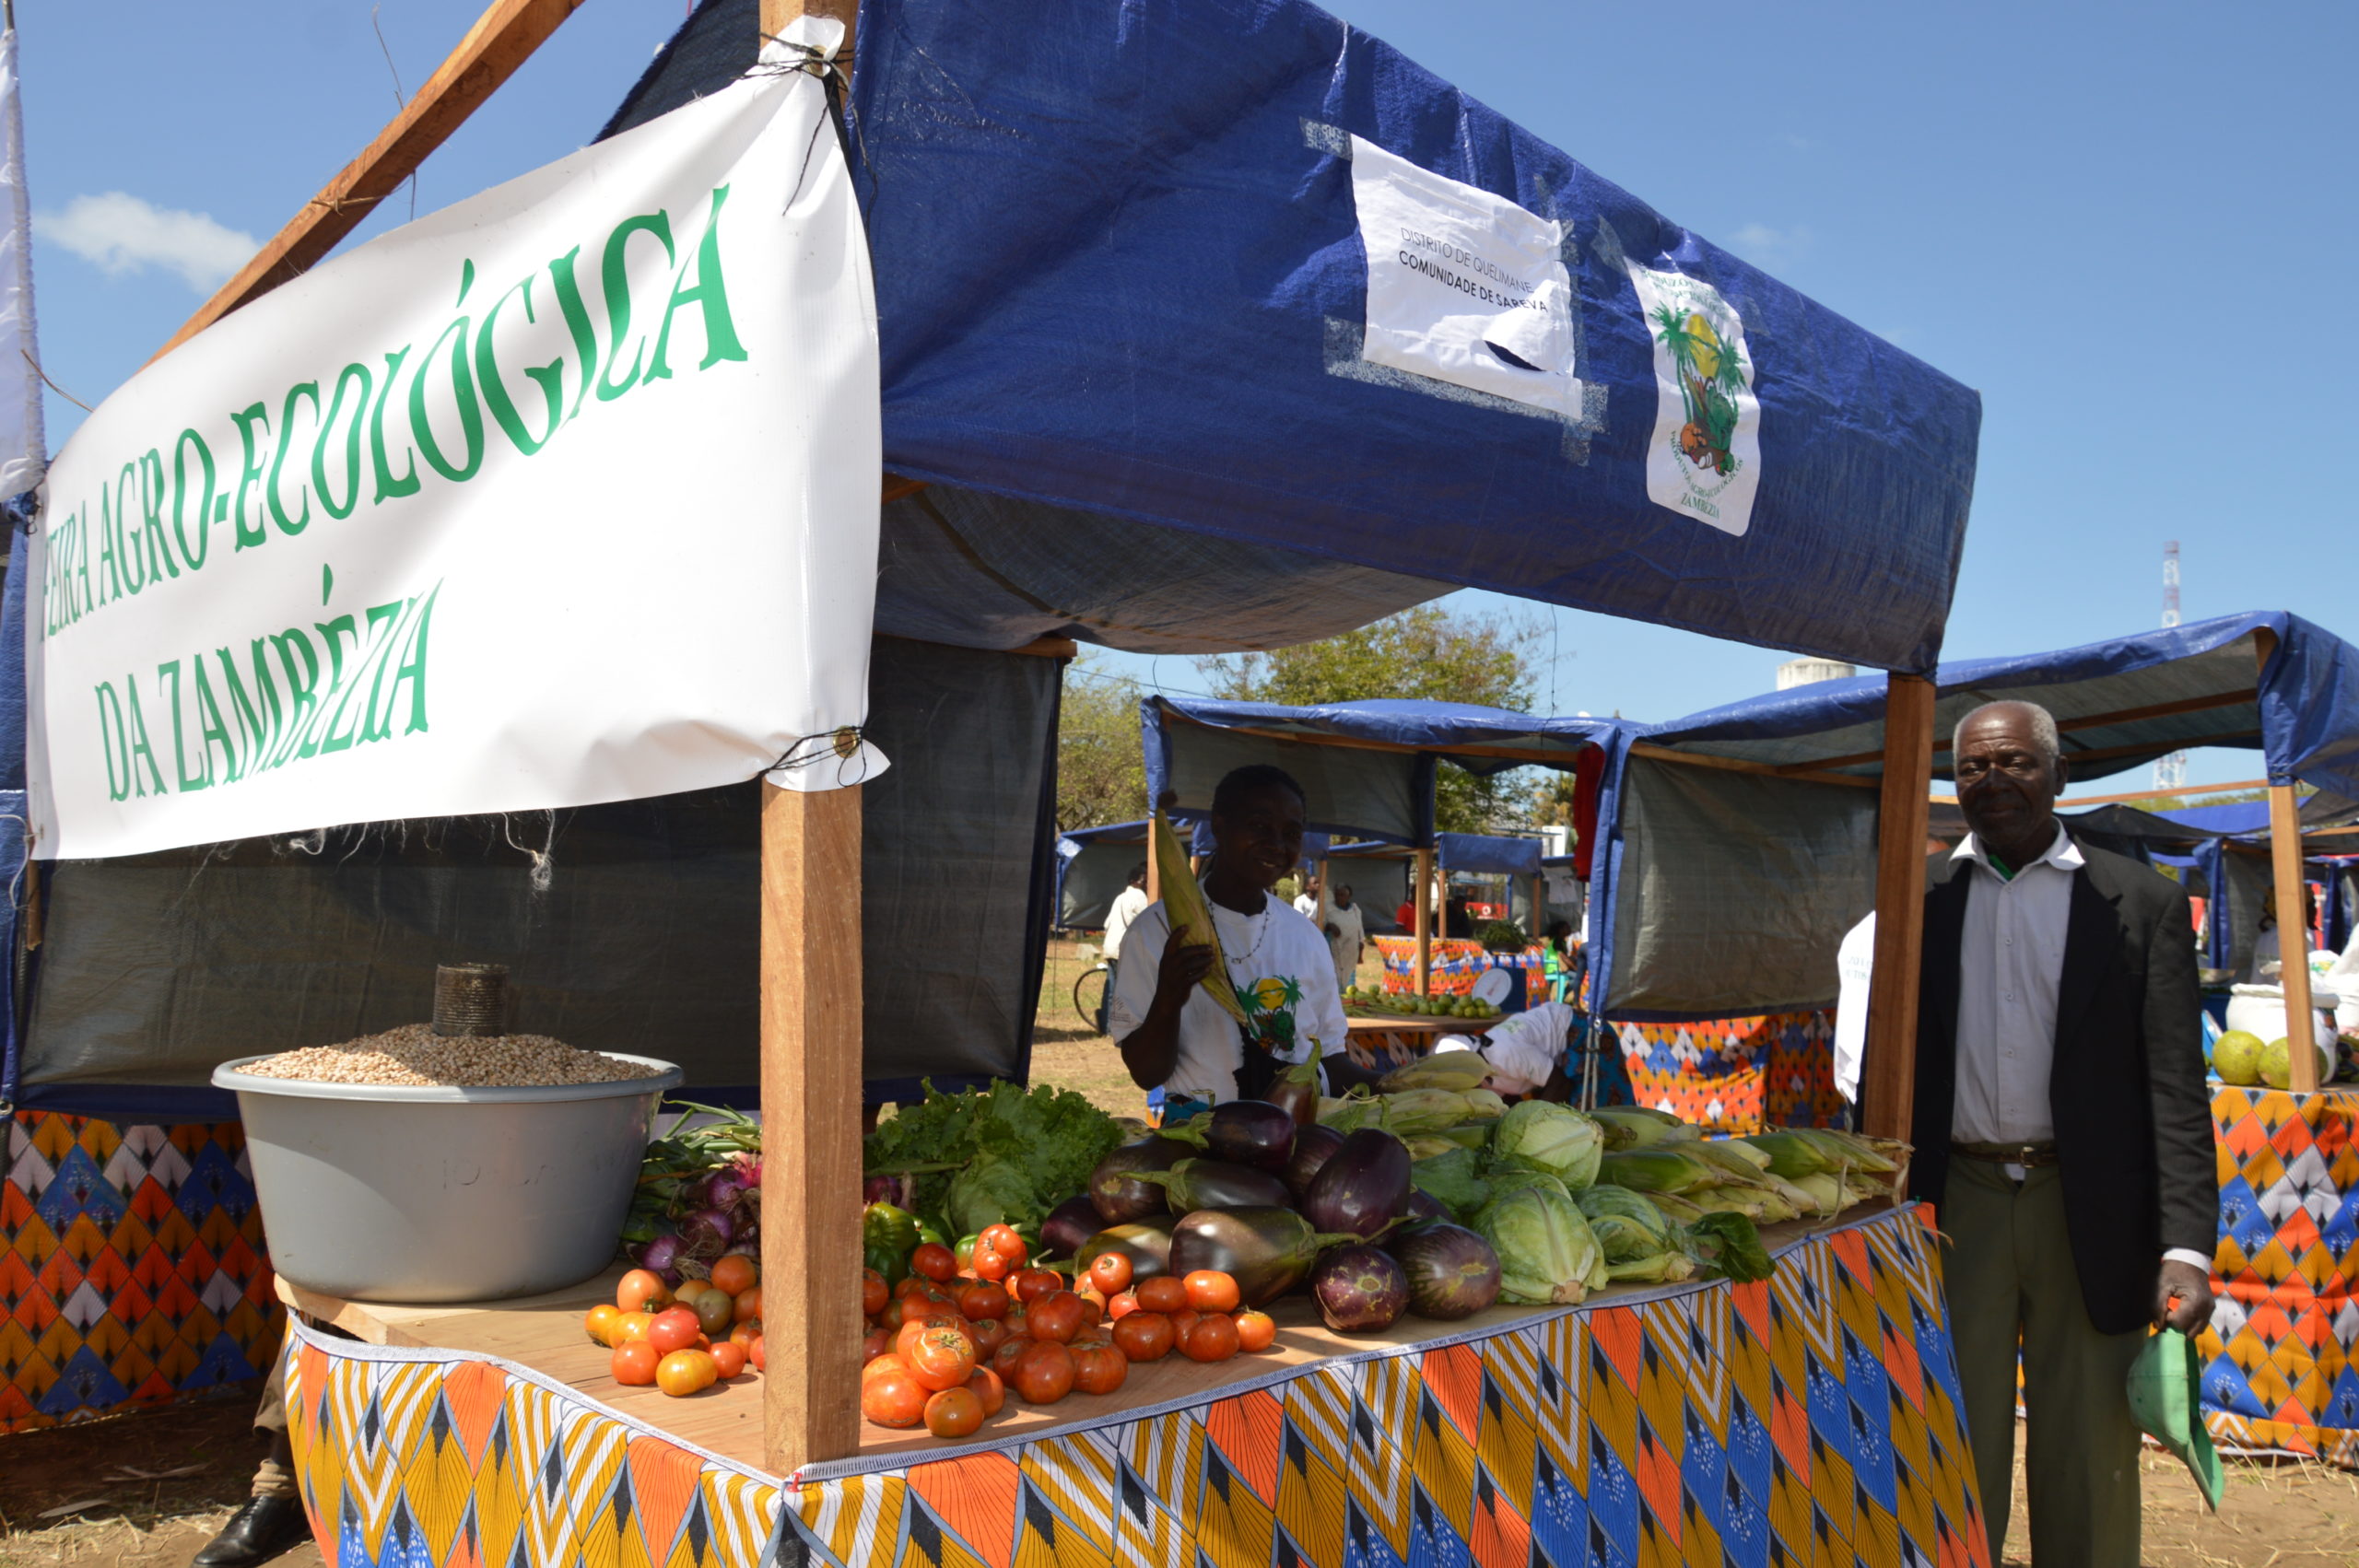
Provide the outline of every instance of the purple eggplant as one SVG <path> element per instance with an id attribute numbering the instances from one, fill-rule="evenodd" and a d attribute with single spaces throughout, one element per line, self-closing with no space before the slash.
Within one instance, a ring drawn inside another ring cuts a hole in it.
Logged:
<path id="1" fill-rule="evenodd" d="M 1376 1129 L 1361 1129 L 1346 1135 L 1340 1149 L 1321 1167 L 1302 1198 L 1304 1217 L 1319 1231 L 1346 1233 L 1360 1240 L 1375 1240 L 1406 1209 L 1412 1188 L 1411 1157 L 1405 1145 L 1396 1135 Z"/>
<path id="2" fill-rule="evenodd" d="M 1356 1237 L 1319 1233 L 1295 1210 L 1279 1207 L 1250 1207 L 1236 1209 L 1198 1211 L 1180 1217 L 1173 1232 L 1168 1271 L 1182 1276 L 1201 1269 L 1228 1273 L 1235 1281 L 1245 1306 L 1260 1306 L 1300 1284 L 1324 1249 Z"/>
<path id="3" fill-rule="evenodd" d="M 1390 1249 L 1406 1276 L 1409 1310 L 1419 1317 L 1454 1321 L 1493 1305 L 1501 1289 L 1501 1266 L 1494 1247 L 1482 1235 L 1452 1223 L 1443 1223 L 1422 1227 L 1390 1243 Z"/>
<path id="4" fill-rule="evenodd" d="M 1297 1199 L 1303 1196 L 1320 1169 L 1343 1145 L 1344 1136 L 1332 1128 L 1315 1124 L 1297 1129 L 1293 1153 L 1283 1174 L 1283 1179 Z"/>
<path id="5" fill-rule="evenodd" d="M 1383 1250 L 1372 1245 L 1356 1244 L 1333 1247 L 1317 1258 L 1310 1274 L 1310 1291 L 1329 1328 L 1342 1333 L 1384 1329 L 1398 1320 L 1409 1303 L 1409 1285 L 1402 1265 Z"/>
<path id="6" fill-rule="evenodd" d="M 1395 1235 L 1410 1235 L 1437 1223 L 1446 1223 L 1454 1222 L 1451 1212 L 1430 1194 L 1413 1186 L 1405 1210 L 1403 1222 Z"/>
<path id="7" fill-rule="evenodd" d="M 1134 1281 L 1169 1272 L 1176 1224 L 1170 1214 L 1152 1215 L 1097 1232 L 1075 1254 L 1076 1268 L 1084 1271 L 1097 1257 L 1107 1251 L 1119 1251 L 1130 1260 Z"/>
<path id="8" fill-rule="evenodd" d="M 1205 1150 L 1215 1158 L 1253 1168 L 1276 1172 L 1284 1170 L 1290 1157 L 1297 1129 L 1295 1118 L 1287 1109 L 1262 1100 L 1239 1100 L 1224 1103 L 1214 1109 L 1205 1131 Z"/>
<path id="9" fill-rule="evenodd" d="M 1268 1101 L 1287 1112 L 1298 1129 L 1317 1124 L 1320 1066 L 1315 1062 L 1304 1062 L 1288 1068 L 1278 1075 L 1266 1094 Z"/>
<path id="10" fill-rule="evenodd" d="M 1091 1198 L 1085 1196 L 1068 1199 L 1051 1211 L 1043 1222 L 1040 1230 L 1040 1254 L 1044 1258 L 1072 1256 L 1105 1227 Z"/>
<path id="11" fill-rule="evenodd" d="M 1263 1206 L 1291 1207 L 1293 1197 L 1284 1181 L 1271 1173 L 1215 1159 L 1202 1158 L 1179 1161 L 1168 1172 L 1138 1172 L 1133 1179 L 1157 1184 L 1168 1192 L 1170 1211 L 1182 1214 L 1202 1209 L 1222 1209 Z"/>
<path id="12" fill-rule="evenodd" d="M 1160 1187 L 1133 1179 L 1134 1172 L 1168 1170 L 1179 1161 L 1200 1153 L 1197 1144 L 1182 1139 L 1156 1136 L 1119 1147 L 1107 1155 L 1091 1174 L 1086 1194 L 1104 1223 L 1117 1224 L 1168 1211 L 1168 1198 Z"/>

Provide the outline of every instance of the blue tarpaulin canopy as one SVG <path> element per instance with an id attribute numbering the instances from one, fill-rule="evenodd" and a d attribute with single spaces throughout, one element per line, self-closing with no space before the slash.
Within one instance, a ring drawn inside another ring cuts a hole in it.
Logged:
<path id="1" fill-rule="evenodd" d="M 1154 800 L 1171 790 L 1180 813 L 1203 813 L 1220 778 L 1238 766 L 1273 762 L 1290 771 L 1305 788 L 1314 828 L 1422 847 L 1432 843 L 1433 766 L 1441 758 L 1482 774 L 1532 764 L 1569 770 L 1594 745 L 1615 749 L 1638 727 L 1623 720 L 1582 718 L 1543 719 L 1498 708 L 1428 701 L 1366 701 L 1302 708 L 1156 696 L 1141 702 L 1148 793 Z"/>
<path id="2" fill-rule="evenodd" d="M 2265 832 L 2269 825 L 2269 808 L 2266 800 L 2250 800 L 2164 811 L 2157 814 L 2206 835 L 2237 835 Z"/>
<path id="3" fill-rule="evenodd" d="M 1542 843 L 1535 838 L 1485 836 L 1446 832 L 1436 835 L 1438 861 L 1443 871 L 1530 878 L 1542 870 Z"/>
<path id="4" fill-rule="evenodd" d="M 1739 1012 L 1827 1002 L 1837 992 L 1835 956 L 1842 935 L 1873 905 L 1877 797 L 1871 786 L 1882 771 L 1885 683 L 1863 678 L 1796 687 L 1648 728 L 1634 740 L 1604 838 L 1610 868 L 1600 955 L 1609 1008 L 1640 1012 Z M 1935 773 L 1946 774 L 1953 727 L 1974 706 L 2006 697 L 2037 702 L 2053 712 L 2075 778 L 2105 778 L 2196 745 L 2258 749 L 2271 777 L 2351 792 L 2359 785 L 2359 649 L 2296 615 L 2254 612 L 2045 653 L 1943 662 L 1936 672 Z M 2261 868 L 2225 864 L 2203 827 L 2104 808 L 2095 826 L 2171 843 L 2173 828 L 2196 840 L 2209 884 L 2257 919 Z"/>

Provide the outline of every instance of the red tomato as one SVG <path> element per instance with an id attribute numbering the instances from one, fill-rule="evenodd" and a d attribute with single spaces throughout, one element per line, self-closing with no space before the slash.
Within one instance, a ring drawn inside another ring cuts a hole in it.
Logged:
<path id="1" fill-rule="evenodd" d="M 1175 1347 L 1184 1347 L 1188 1334 L 1201 1318 L 1201 1315 L 1192 1310 L 1184 1309 L 1168 1315 L 1174 1329 Z"/>
<path id="2" fill-rule="evenodd" d="M 762 1306 L 762 1293 L 757 1285 L 738 1293 L 733 1303 L 733 1322 L 741 1323 L 760 1318 Z"/>
<path id="3" fill-rule="evenodd" d="M 1084 1349 L 1074 1354 L 1074 1384 L 1080 1391 L 1090 1394 L 1108 1394 L 1119 1389 L 1126 1379 L 1130 1359 L 1122 1352 L 1109 1344 Z"/>
<path id="4" fill-rule="evenodd" d="M 647 1340 L 660 1355 L 669 1355 L 690 1347 L 702 1330 L 698 1314 L 687 1306 L 672 1306 L 656 1315 L 648 1327 Z"/>
<path id="5" fill-rule="evenodd" d="M 766 1370 L 765 1340 L 761 1335 L 755 1335 L 747 1348 L 748 1360 L 754 1368 L 758 1371 Z"/>
<path id="6" fill-rule="evenodd" d="M 912 1296 L 927 1293 L 935 1289 L 934 1283 L 920 1274 L 912 1273 L 907 1275 L 892 1288 L 893 1296 L 898 1300 L 906 1300 Z"/>
<path id="7" fill-rule="evenodd" d="M 758 1281 L 758 1271 L 755 1259 L 742 1253 L 728 1253 L 715 1261 L 709 1274 L 713 1286 L 734 1297 L 757 1285 Z"/>
<path id="8" fill-rule="evenodd" d="M 893 1331 L 880 1328 L 870 1331 L 864 1338 L 863 1348 L 863 1364 L 866 1365 L 885 1354 L 891 1352 L 895 1337 Z"/>
<path id="9" fill-rule="evenodd" d="M 911 1347 L 920 1337 L 934 1329 L 952 1328 L 964 1333 L 965 1321 L 945 1314 L 932 1314 L 906 1322 L 896 1337 L 894 1348 L 905 1362 L 914 1365 L 911 1356 Z"/>
<path id="10" fill-rule="evenodd" d="M 1010 1338 L 1030 1338 L 1028 1310 L 1020 1305 L 1015 1305 L 1000 1319 Z"/>
<path id="11" fill-rule="evenodd" d="M 996 1283 L 1004 1281 L 1016 1266 L 994 1248 L 979 1245 L 974 1255 L 973 1270 L 976 1277 L 984 1281 Z"/>
<path id="12" fill-rule="evenodd" d="M 762 1327 L 759 1319 L 752 1319 L 734 1325 L 728 1340 L 743 1349 L 762 1336 Z M 864 1340 L 863 1352 L 863 1363 L 868 1357 Z"/>
<path id="13" fill-rule="evenodd" d="M 616 1346 L 610 1360 L 610 1370 L 616 1383 L 628 1386 L 649 1386 L 654 1383 L 660 1359 L 653 1348 L 643 1340 L 629 1340 Z"/>
<path id="14" fill-rule="evenodd" d="M 583 1325 L 586 1333 L 594 1342 L 611 1347 L 616 1341 L 616 1328 L 624 1315 L 616 1307 L 606 1303 L 592 1307 L 585 1316 Z"/>
<path id="15" fill-rule="evenodd" d="M 701 1331 L 708 1334 L 725 1333 L 729 1326 L 736 1319 L 736 1299 L 717 1289 L 708 1289 L 697 1297 L 694 1309 Z M 758 1291 L 748 1291 L 747 1294 L 755 1302 L 755 1311 L 758 1311 Z"/>
<path id="16" fill-rule="evenodd" d="M 747 1363 L 745 1351 L 742 1345 L 728 1340 L 715 1345 L 710 1353 L 716 1365 L 718 1377 L 722 1380 L 733 1378 L 743 1373 Z"/>
<path id="17" fill-rule="evenodd" d="M 928 1392 L 905 1372 L 894 1372 L 864 1381 L 862 1393 L 862 1413 L 868 1421 L 885 1427 L 902 1428 L 915 1427 L 921 1421 Z"/>
<path id="18" fill-rule="evenodd" d="M 623 1312 L 617 1317 L 611 1332 L 610 1342 L 616 1345 L 632 1340 L 644 1340 L 651 1325 L 652 1317 L 648 1312 Z"/>
<path id="19" fill-rule="evenodd" d="M 1132 1282 L 1133 1266 L 1127 1255 L 1116 1250 L 1108 1250 L 1093 1260 L 1087 1270 L 1088 1281 L 1109 1298 L 1127 1289 Z"/>
<path id="20" fill-rule="evenodd" d="M 883 1312 L 892 1298 L 890 1287 L 880 1273 L 873 1270 L 864 1270 L 863 1284 L 863 1314 L 872 1317 Z"/>
<path id="21" fill-rule="evenodd" d="M 922 1419 L 929 1432 L 937 1438 L 955 1439 L 971 1435 L 982 1423 L 985 1414 L 980 1402 L 972 1390 L 962 1385 L 957 1387 L 934 1392 L 923 1406 Z"/>
<path id="22" fill-rule="evenodd" d="M 1013 1384 L 1020 1397 L 1030 1404 L 1054 1404 L 1070 1392 L 1074 1383 L 1075 1370 L 1073 1357 L 1064 1345 L 1051 1341 L 1038 1341 L 1025 1351 L 1015 1367 Z"/>
<path id="23" fill-rule="evenodd" d="M 976 1394 L 986 1418 L 997 1415 L 1003 1407 L 1005 1393 L 1004 1382 L 997 1372 L 988 1366 L 978 1368 L 968 1387 Z"/>
<path id="24" fill-rule="evenodd" d="M 1051 1269 L 1029 1269 L 1014 1275 L 1006 1281 L 1012 1292 L 1027 1306 L 1039 1299 L 1062 1290 L 1065 1283 L 1064 1277 Z"/>
<path id="25" fill-rule="evenodd" d="M 1235 1315 L 1239 1349 L 1247 1353 L 1267 1351 L 1274 1340 L 1275 1322 L 1265 1313 L 1256 1310 L 1249 1310 Z"/>
<path id="26" fill-rule="evenodd" d="M 961 1314 L 972 1322 L 1003 1317 L 1013 1305 L 1003 1290 L 996 1285 L 979 1281 L 965 1286 L 957 1293 L 957 1305 Z"/>
<path id="27" fill-rule="evenodd" d="M 970 1378 L 976 1367 L 975 1345 L 961 1329 L 945 1325 L 925 1327 L 902 1353 L 910 1374 L 922 1386 L 936 1392 L 962 1386 Z"/>
<path id="28" fill-rule="evenodd" d="M 1008 1337 L 1004 1324 L 997 1318 L 988 1318 L 970 1323 L 968 1331 L 968 1336 L 975 1345 L 979 1362 L 988 1362 Z"/>
<path id="29" fill-rule="evenodd" d="M 1028 1247 L 1020 1234 L 1012 1227 L 1003 1223 L 987 1227 L 980 1234 L 979 1246 L 988 1246 L 1006 1261 L 1011 1268 L 1021 1266 L 1028 1257 Z"/>
<path id="30" fill-rule="evenodd" d="M 1191 1360 L 1207 1363 L 1224 1361 L 1234 1356 L 1239 1348 L 1240 1339 L 1236 1323 L 1229 1316 L 1215 1314 L 1203 1316 L 1191 1328 L 1180 1344 L 1181 1352 Z"/>
<path id="31" fill-rule="evenodd" d="M 865 1363 L 862 1372 L 862 1379 L 864 1384 L 873 1377 L 897 1373 L 906 1375 L 908 1367 L 897 1352 L 888 1352 Z"/>
<path id="32" fill-rule="evenodd" d="M 1085 1304 L 1086 1324 L 1094 1324 L 1104 1319 L 1108 1304 L 1106 1295 L 1092 1285 L 1085 1283 L 1073 1293 Z"/>
<path id="33" fill-rule="evenodd" d="M 1005 1381 L 1012 1382 L 1016 1365 L 1022 1357 L 1036 1343 L 1027 1337 L 1010 1336 L 992 1353 L 991 1368 Z"/>
<path id="34" fill-rule="evenodd" d="M 1171 1320 L 1163 1314 L 1141 1311 L 1121 1317 L 1113 1326 L 1112 1335 L 1114 1343 L 1130 1361 L 1151 1362 L 1160 1359 L 1173 1348 L 1174 1335 Z"/>
<path id="35" fill-rule="evenodd" d="M 1240 1299 L 1238 1285 L 1230 1275 L 1217 1270 L 1202 1270 L 1188 1273 L 1183 1281 L 1190 1306 L 1201 1313 L 1228 1313 L 1237 1310 Z"/>
<path id="36" fill-rule="evenodd" d="M 925 1243 L 916 1248 L 911 1255 L 910 1267 L 915 1274 L 935 1282 L 945 1281 L 955 1277 L 957 1270 L 956 1257 L 951 1249 L 937 1243 Z"/>
<path id="37" fill-rule="evenodd" d="M 660 1275 L 645 1269 L 634 1269 L 625 1273 L 617 1284 L 616 1305 L 622 1312 L 657 1311 L 670 1303 L 671 1293 Z"/>
<path id="38" fill-rule="evenodd" d="M 1060 1291 L 1033 1302 L 1028 1313 L 1029 1334 L 1034 1340 L 1070 1342 L 1087 1323 L 1086 1304 L 1072 1292 Z"/>
<path id="39" fill-rule="evenodd" d="M 1177 1277 L 1162 1275 L 1139 1282 L 1133 1289 L 1140 1308 L 1168 1315 L 1187 1308 L 1190 1305 L 1184 1283 Z"/>
<path id="40" fill-rule="evenodd" d="M 1141 1309 L 1135 1293 L 1130 1290 L 1125 1290 L 1109 1298 L 1108 1314 L 1110 1319 L 1119 1320 L 1133 1312 Z"/>

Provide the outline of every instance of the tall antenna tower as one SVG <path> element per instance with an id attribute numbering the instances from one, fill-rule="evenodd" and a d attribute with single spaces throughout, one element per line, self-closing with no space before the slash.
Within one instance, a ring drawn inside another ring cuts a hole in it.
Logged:
<path id="1" fill-rule="evenodd" d="M 2164 556 L 2162 627 L 2168 628 L 2181 625 L 2179 543 L 2175 540 L 2166 543 Z M 2175 791 L 2184 787 L 2188 755 L 2182 750 L 2158 758 L 2154 766 L 2154 784 L 2158 792 Z"/>

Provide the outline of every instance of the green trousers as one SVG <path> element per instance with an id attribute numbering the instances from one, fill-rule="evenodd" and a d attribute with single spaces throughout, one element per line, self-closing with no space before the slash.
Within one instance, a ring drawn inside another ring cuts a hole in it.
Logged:
<path id="1" fill-rule="evenodd" d="M 2022 1362 L 2030 1542 L 2035 1568 L 2139 1568 L 2141 1539 L 2139 1458 L 2142 1436 L 2130 1410 L 2125 1381 L 2146 1333 L 2102 1334 L 2089 1321 L 2072 1259 L 2060 1173 L 2053 1165 L 2031 1169 L 2020 1186 L 1998 1164 L 1954 1157 L 1937 1219 L 1946 1239 L 1944 1278 L 1967 1426 L 1992 1562 L 2001 1560 L 2010 1518 L 2019 1346 Z"/>

